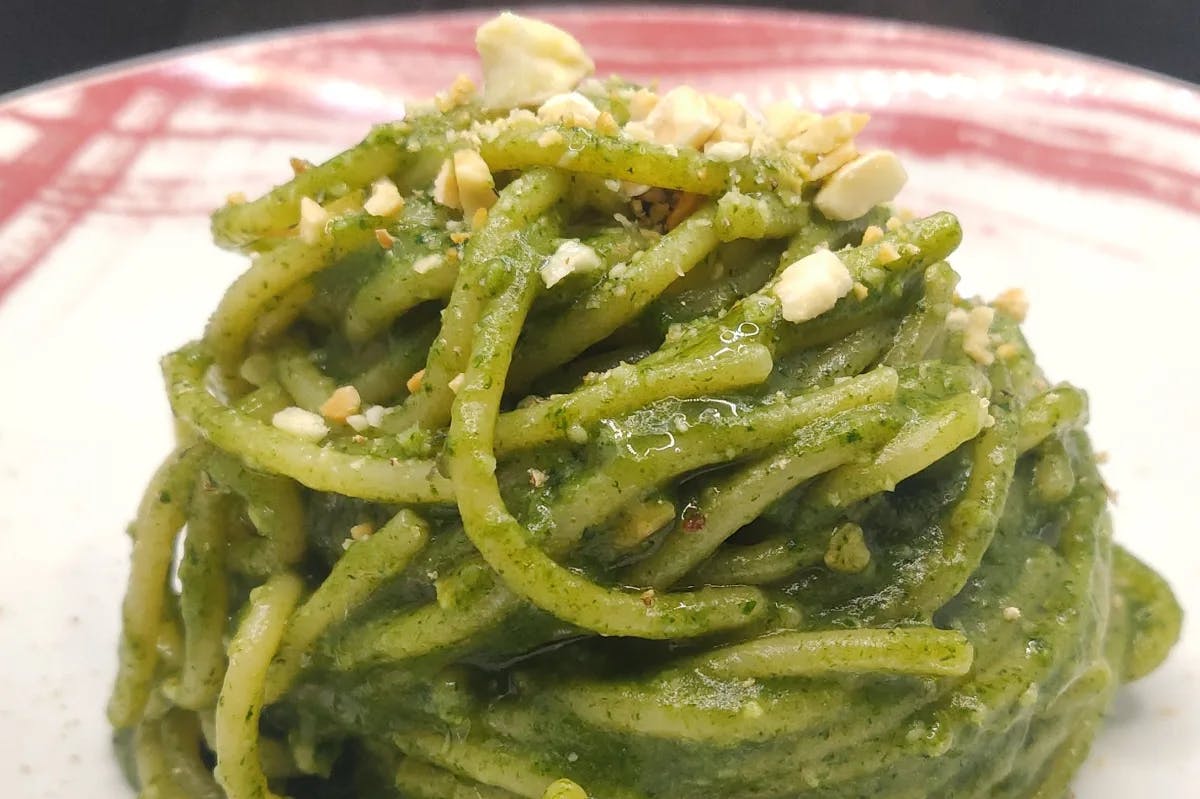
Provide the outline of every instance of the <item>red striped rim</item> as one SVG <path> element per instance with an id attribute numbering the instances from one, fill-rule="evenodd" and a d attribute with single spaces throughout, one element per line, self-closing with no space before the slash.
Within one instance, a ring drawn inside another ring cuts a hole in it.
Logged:
<path id="1" fill-rule="evenodd" d="M 988 159 L 1064 184 L 1101 188 L 1200 213 L 1200 157 L 1193 138 L 1200 133 L 1200 95 L 1194 87 L 1102 61 L 985 36 L 895 22 L 765 10 L 618 6 L 531 11 L 573 31 L 594 55 L 601 73 L 615 72 L 642 79 L 660 75 L 666 84 L 685 80 L 727 91 L 739 88 L 797 95 L 819 106 L 858 105 L 872 108 L 872 140 L 919 155 Z M 431 94 L 459 72 L 474 70 L 472 31 L 487 12 L 458 12 L 374 20 L 294 32 L 182 53 L 86 76 L 0 102 L 0 124 L 33 132 L 38 144 L 6 159 L 0 147 L 0 298 L 41 261 L 84 215 L 99 208 L 139 218 L 201 213 L 213 198 L 188 196 L 173 204 L 142 205 L 114 194 L 127 170 L 148 145 L 165 136 L 211 139 L 248 132 L 237 118 L 200 133 L 171 129 L 173 112 L 200 98 L 233 112 L 269 109 L 341 124 L 325 128 L 331 149 L 395 107 L 398 98 Z M 157 115 L 130 129 L 120 116 L 150 90 L 163 101 Z M 111 143 L 108 157 L 81 170 L 79 160 L 98 144 Z M 180 164 L 179 185 L 186 187 L 188 164 Z M 352 90 L 375 92 L 363 98 L 341 97 Z M 56 101 L 68 105 L 62 113 L 46 113 Z"/>

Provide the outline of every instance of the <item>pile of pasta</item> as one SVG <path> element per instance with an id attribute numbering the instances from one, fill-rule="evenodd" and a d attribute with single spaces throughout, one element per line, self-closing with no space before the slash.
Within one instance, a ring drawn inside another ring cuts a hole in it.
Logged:
<path id="1" fill-rule="evenodd" d="M 904 176 L 891 153 L 860 152 L 854 140 L 866 117 L 774 107 L 761 119 L 731 101 L 680 87 L 661 94 L 618 80 L 587 79 L 591 64 L 572 38 L 546 24 L 505 14 L 479 31 L 484 90 L 465 80 L 322 165 L 294 161 L 295 177 L 252 202 L 235 195 L 212 219 L 216 242 L 250 254 L 250 268 L 228 289 L 202 337 L 162 361 L 179 444 L 151 481 L 132 528 L 133 555 L 111 719 L 142 796 L 240 799 L 372 796 L 414 799 L 757 799 L 803 797 L 1062 797 L 1117 686 L 1152 671 L 1179 635 L 1180 611 L 1163 580 L 1112 541 L 1105 488 L 1087 435 L 1085 394 L 1045 380 L 1019 330 L 1024 304 L 1017 293 L 990 303 L 959 297 L 949 258 L 962 234 L 952 214 L 913 218 L 889 205 Z"/>

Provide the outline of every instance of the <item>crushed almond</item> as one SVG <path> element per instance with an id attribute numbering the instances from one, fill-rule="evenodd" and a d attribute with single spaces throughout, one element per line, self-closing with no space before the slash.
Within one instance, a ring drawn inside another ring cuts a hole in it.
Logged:
<path id="1" fill-rule="evenodd" d="M 464 231 L 455 231 L 450 233 L 450 240 L 456 244 L 462 244 L 471 238 L 470 232 Z"/>
<path id="2" fill-rule="evenodd" d="M 361 398 L 357 389 L 351 385 L 338 387 L 319 408 L 321 415 L 329 420 L 337 422 L 345 422 L 347 417 L 358 412 L 361 404 Z"/>
<path id="3" fill-rule="evenodd" d="M 387 178 L 380 178 L 373 183 L 370 197 L 364 202 L 363 210 L 372 215 L 384 217 L 394 215 L 404 208 L 404 202 L 395 183 Z"/>
<path id="4" fill-rule="evenodd" d="M 488 209 L 484 207 L 480 207 L 472 214 L 471 223 L 472 231 L 480 229 L 486 224 L 488 217 Z"/>
<path id="5" fill-rule="evenodd" d="M 992 303 L 995 308 L 1018 322 L 1024 322 L 1029 308 L 1029 303 L 1026 293 L 1021 288 L 1011 288 L 998 295 Z"/>
<path id="6" fill-rule="evenodd" d="M 328 434 L 329 430 L 321 416 L 299 407 L 291 406 L 276 412 L 272 417 L 272 425 L 278 429 L 300 438 L 315 442 L 320 440 Z"/>
<path id="7" fill-rule="evenodd" d="M 467 75 L 459 74 L 447 91 L 435 95 L 435 103 L 440 111 L 446 112 L 466 104 L 472 99 L 477 90 L 475 84 Z"/>
<path id="8" fill-rule="evenodd" d="M 379 228 L 374 231 L 376 240 L 380 247 L 385 250 L 390 250 L 395 243 L 395 238 L 385 229 Z"/>
<path id="9" fill-rule="evenodd" d="M 226 197 L 226 204 L 231 205 L 239 205 L 247 203 L 247 197 L 245 193 L 240 191 L 230 193 Z"/>
<path id="10" fill-rule="evenodd" d="M 880 150 L 860 156 L 837 170 L 827 179 L 815 196 L 814 203 L 824 216 L 832 220 L 847 221 L 861 217 L 877 205 L 893 199 L 907 180 L 907 175 L 897 156 L 890 151 Z"/>
<path id="11" fill-rule="evenodd" d="M 365 540 L 375 533 L 375 525 L 367 521 L 353 526 L 349 529 L 350 538 L 355 541 L 361 541 Z"/>
<path id="12" fill-rule="evenodd" d="M 412 265 L 412 271 L 417 274 L 425 274 L 442 266 L 445 262 L 445 257 L 441 254 L 436 253 L 423 256 L 415 260 Z"/>
<path id="13" fill-rule="evenodd" d="M 855 297 L 860 301 L 865 300 L 869 295 L 869 290 L 867 286 L 860 282 L 855 282 L 852 287 L 852 291 Z"/>
<path id="14" fill-rule="evenodd" d="M 292 157 L 288 159 L 290 167 L 294 175 L 299 175 L 305 172 L 314 165 L 306 159 L 302 159 L 297 157 Z"/>
<path id="15" fill-rule="evenodd" d="M 327 224 L 330 218 L 328 212 L 312 199 L 308 197 L 302 197 L 300 201 L 300 218 L 298 228 L 298 235 L 303 242 L 310 245 L 316 244 L 325 233 Z"/>
<path id="16" fill-rule="evenodd" d="M 846 142 L 820 158 L 816 165 L 808 169 L 809 179 L 813 181 L 820 181 L 855 159 L 859 154 L 853 142 Z"/>
<path id="17" fill-rule="evenodd" d="M 643 604 L 648 608 L 652 606 L 656 598 L 656 593 L 654 589 L 650 588 L 643 591 L 640 597 Z"/>
<path id="18" fill-rule="evenodd" d="M 540 134 L 536 141 L 539 147 L 548 148 L 564 143 L 563 135 L 557 130 L 551 129 Z"/>
<path id="19" fill-rule="evenodd" d="M 994 354 L 1003 361 L 1009 361 L 1019 356 L 1019 348 L 1013 342 L 1004 342 L 997 347 Z"/>
<path id="20" fill-rule="evenodd" d="M 989 306 L 979 305 L 972 308 L 968 311 L 961 308 L 954 308 L 947 314 L 946 323 L 949 329 L 963 332 L 963 350 L 980 365 L 991 365 L 996 358 L 990 347 L 989 331 L 994 318 L 995 310 Z"/>
<path id="21" fill-rule="evenodd" d="M 457 394 L 464 384 L 465 382 L 465 374 L 460 373 L 448 382 L 448 387 L 453 393 Z"/>
<path id="22" fill-rule="evenodd" d="M 478 28 L 476 35 L 476 47 L 480 57 L 484 77 L 483 104 L 486 111 L 538 105 L 555 95 L 573 90 L 580 82 L 594 71 L 594 65 L 577 40 L 563 30 L 544 22 L 505 12 Z"/>
<path id="23" fill-rule="evenodd" d="M 720 126 L 722 121 L 705 96 L 692 87 L 684 85 L 674 88 L 662 97 L 643 121 L 625 125 L 625 132 L 632 138 L 664 145 L 685 146 L 699 149 Z"/>
<path id="24" fill-rule="evenodd" d="M 562 242 L 553 254 L 547 257 L 539 269 L 540 275 L 546 287 L 551 288 L 570 274 L 586 272 L 599 268 L 602 264 L 600 257 L 593 248 L 576 239 L 570 239 Z"/>
<path id="25" fill-rule="evenodd" d="M 406 387 L 410 394 L 416 393 L 421 386 L 425 373 L 425 369 L 422 368 L 408 378 L 406 382 Z"/>
<path id="26" fill-rule="evenodd" d="M 1022 617 L 1022 613 L 1019 607 L 1013 606 L 1007 606 L 1002 611 L 1002 617 L 1007 621 L 1017 621 Z"/>
<path id="27" fill-rule="evenodd" d="M 781 312 L 784 319 L 790 322 L 802 322 L 816 317 L 833 308 L 838 300 L 850 292 L 854 282 L 847 268 L 838 256 L 827 249 L 822 249 L 802 258 L 784 269 L 772 290 L 781 303 Z"/>
<path id="28" fill-rule="evenodd" d="M 878 247 L 876 259 L 877 263 L 882 265 L 895 262 L 900 259 L 900 254 L 895 246 L 890 242 L 885 242 Z"/>
<path id="29" fill-rule="evenodd" d="M 365 410 L 363 414 L 369 426 L 374 427 L 380 427 L 386 414 L 388 409 L 383 406 L 377 405 L 372 405 Z"/>
<path id="30" fill-rule="evenodd" d="M 548 476 L 545 472 L 534 468 L 528 469 L 528 477 L 530 486 L 534 488 L 540 488 L 547 482 Z"/>
<path id="31" fill-rule="evenodd" d="M 546 100 L 537 110 L 537 118 L 544 123 L 560 123 L 577 127 L 594 128 L 601 112 L 592 101 L 577 91 L 573 91 L 556 95 Z"/>
<path id="32" fill-rule="evenodd" d="M 883 229 L 875 225 L 871 225 L 865 229 L 862 239 L 862 245 L 868 245 L 873 244 L 883 239 L 884 235 Z"/>
<path id="33" fill-rule="evenodd" d="M 610 136 L 617 135 L 620 129 L 615 119 L 610 112 L 604 111 L 599 114 L 595 122 L 595 130 L 599 133 Z"/>

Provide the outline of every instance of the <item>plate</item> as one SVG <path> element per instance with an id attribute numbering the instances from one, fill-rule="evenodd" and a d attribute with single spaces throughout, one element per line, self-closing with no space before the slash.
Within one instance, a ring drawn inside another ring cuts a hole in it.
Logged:
<path id="1" fill-rule="evenodd" d="M 0 781 L 11 796 L 129 799 L 109 749 L 103 706 L 112 675 L 128 543 L 122 534 L 144 482 L 169 446 L 171 423 L 156 364 L 159 356 L 195 335 L 243 261 L 209 245 L 206 214 L 232 190 L 257 193 L 286 176 L 288 156 L 322 159 L 361 138 L 370 123 L 400 116 L 406 99 L 429 95 L 476 66 L 471 32 L 484 17 L 473 13 L 384 19 L 250 39 L 103 70 L 0 101 L 0 536 Z M 866 137 L 903 154 L 912 179 L 900 200 L 919 212 L 948 208 L 961 216 L 967 237 L 955 260 L 968 291 L 991 295 L 1011 285 L 1025 286 L 1034 303 L 1027 330 L 1050 375 L 1090 389 L 1094 438 L 1111 456 L 1104 473 L 1119 492 L 1117 538 L 1165 572 L 1192 613 L 1182 642 L 1162 670 L 1124 691 L 1075 788 L 1080 799 L 1185 795 L 1200 782 L 1200 541 L 1192 529 L 1198 474 L 1196 299 L 1200 294 L 1200 93 L 1193 87 L 1086 58 L 991 38 L 879 21 L 763 11 L 629 7 L 546 11 L 542 16 L 574 33 L 595 57 L 601 73 L 692 84 L 761 104 L 786 97 L 819 110 L 856 106 L 874 114 Z"/>

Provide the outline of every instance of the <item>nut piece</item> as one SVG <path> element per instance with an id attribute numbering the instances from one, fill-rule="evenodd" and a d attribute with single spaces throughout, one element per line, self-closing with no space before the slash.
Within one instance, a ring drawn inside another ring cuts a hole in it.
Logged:
<path id="1" fill-rule="evenodd" d="M 820 249 L 788 266 L 781 275 L 773 290 L 781 302 L 783 318 L 790 322 L 802 322 L 816 317 L 833 308 L 839 300 L 851 291 L 854 282 L 848 270 L 836 254 L 826 249 Z"/>
<path id="2" fill-rule="evenodd" d="M 684 85 L 676 87 L 661 97 L 658 103 L 642 122 L 628 124 L 624 130 L 634 139 L 653 142 L 664 145 L 686 146 L 698 149 L 707 141 L 722 123 L 722 118 L 710 104 L 705 96 L 692 87 Z"/>
<path id="3" fill-rule="evenodd" d="M 473 150 L 458 150 L 444 162 L 434 182 L 434 200 L 444 206 L 463 210 L 465 217 L 471 217 L 480 209 L 488 209 L 499 199 L 494 189 L 494 181 L 487 165 L 478 152 Z"/>
<path id="4" fill-rule="evenodd" d="M 358 412 L 361 404 L 361 398 L 357 389 L 350 384 L 336 389 L 319 408 L 321 415 L 329 420 L 337 422 L 345 422 L 348 417 Z"/>
<path id="5" fill-rule="evenodd" d="M 484 78 L 483 105 L 486 111 L 525 106 L 535 106 L 558 94 L 571 91 L 584 78 L 594 72 L 594 65 L 577 40 L 564 31 L 547 23 L 505 12 L 481 26 L 476 32 L 476 47 L 481 59 Z"/>
<path id="6" fill-rule="evenodd" d="M 1018 322 L 1024 322 L 1029 309 L 1029 300 L 1023 289 L 1017 288 L 1012 288 L 1003 292 L 995 298 L 992 304 L 996 309 Z"/>
<path id="7" fill-rule="evenodd" d="M 602 264 L 600 258 L 593 248 L 574 238 L 562 243 L 553 254 L 548 257 L 540 268 L 539 272 L 547 288 L 550 288 L 572 273 L 589 271 L 599 268 Z"/>
<path id="8" fill-rule="evenodd" d="M 837 221 L 847 221 L 861 217 L 878 204 L 892 200 L 907 181 L 907 175 L 897 156 L 890 151 L 879 150 L 861 156 L 835 171 L 814 197 L 815 206 L 828 218 Z"/>
<path id="9" fill-rule="evenodd" d="M 963 341 L 962 345 L 964 352 L 981 365 L 989 365 L 994 362 L 995 356 L 991 349 L 989 331 L 995 317 L 995 308 L 981 305 L 972 308 L 968 311 L 961 308 L 954 308 L 947 314 L 946 323 L 949 329 L 963 332 Z"/>
<path id="10" fill-rule="evenodd" d="M 302 197 L 300 201 L 300 216 L 298 230 L 298 235 L 303 242 L 310 245 L 316 244 L 324 235 L 326 226 L 329 220 L 329 213 L 312 199 L 307 197 Z"/>
<path id="11" fill-rule="evenodd" d="M 599 109 L 585 96 L 577 91 L 552 96 L 540 106 L 537 111 L 538 119 L 545 123 L 565 123 L 570 125 L 591 128 L 595 126 L 600 114 Z"/>
<path id="12" fill-rule="evenodd" d="M 380 178 L 373 183 L 370 197 L 364 202 L 363 210 L 372 215 L 384 217 L 394 215 L 404 208 L 404 202 L 395 183 L 387 178 Z"/>
<path id="13" fill-rule="evenodd" d="M 272 416 L 272 425 L 280 430 L 301 438 L 315 442 L 323 438 L 328 432 L 328 428 L 319 415 L 298 407 L 293 406 L 282 409 Z"/>

